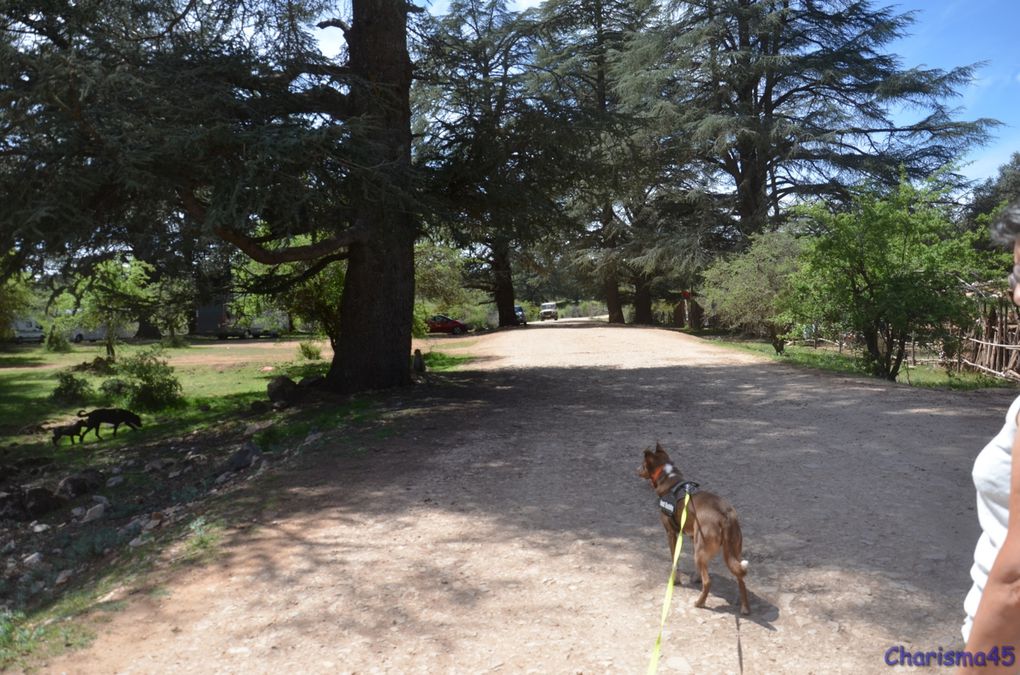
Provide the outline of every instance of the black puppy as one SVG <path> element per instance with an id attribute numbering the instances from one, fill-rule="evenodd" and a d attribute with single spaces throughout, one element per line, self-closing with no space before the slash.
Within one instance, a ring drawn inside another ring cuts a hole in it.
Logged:
<path id="1" fill-rule="evenodd" d="M 124 424 L 135 430 L 142 426 L 140 417 L 133 412 L 123 409 L 112 408 L 110 409 L 97 409 L 87 413 L 83 410 L 78 411 L 78 416 L 84 418 L 85 428 L 78 439 L 83 441 L 84 437 L 90 430 L 94 430 L 97 439 L 101 439 L 99 432 L 100 425 L 104 423 L 113 425 L 115 437 L 120 424 Z"/>
<path id="2" fill-rule="evenodd" d="M 85 420 L 78 420 L 70 424 L 55 427 L 52 429 L 53 437 L 52 441 L 55 446 L 59 444 L 59 440 L 64 436 L 68 436 L 71 440 L 71 444 L 74 445 L 76 436 L 80 434 L 82 427 L 86 426 Z"/>

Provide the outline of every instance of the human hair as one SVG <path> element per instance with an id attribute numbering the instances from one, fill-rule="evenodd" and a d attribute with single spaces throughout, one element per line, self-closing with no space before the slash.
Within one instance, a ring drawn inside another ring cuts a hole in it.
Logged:
<path id="1" fill-rule="evenodd" d="M 991 227 L 991 235 L 994 240 L 1000 243 L 1012 245 L 1020 236 L 1020 199 L 1008 205 L 994 222 Z"/>

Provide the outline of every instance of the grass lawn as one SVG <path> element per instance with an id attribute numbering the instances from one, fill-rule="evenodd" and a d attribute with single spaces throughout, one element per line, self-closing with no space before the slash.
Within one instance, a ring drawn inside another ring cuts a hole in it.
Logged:
<path id="1" fill-rule="evenodd" d="M 841 354 L 835 348 L 823 347 L 816 348 L 803 345 L 787 345 L 784 355 L 777 355 L 771 343 L 761 340 L 736 338 L 731 336 L 707 335 L 698 335 L 703 338 L 725 347 L 752 352 L 787 364 L 832 372 L 864 376 L 868 375 L 861 362 L 858 354 L 845 349 Z M 897 381 L 911 386 L 965 390 L 984 388 L 1016 388 L 1015 383 L 987 376 L 980 373 L 966 372 L 949 374 L 945 369 L 931 365 L 912 366 L 905 364 L 899 374 Z"/>
<path id="2" fill-rule="evenodd" d="M 233 341 L 197 340 L 188 348 L 163 349 L 161 357 L 169 362 L 182 385 L 184 401 L 181 406 L 152 413 L 141 411 L 145 425 L 141 432 L 132 432 L 134 441 L 204 428 L 219 423 L 226 414 L 248 407 L 254 400 L 266 399 L 266 384 L 274 377 L 284 374 L 296 380 L 306 376 L 326 373 L 332 355 L 326 342 L 321 343 L 323 360 L 301 359 L 297 340 L 253 340 Z M 99 376 L 87 371 L 74 373 L 91 384 L 93 393 L 89 398 L 75 403 L 58 403 L 50 398 L 61 371 L 105 355 L 105 347 L 97 344 L 74 345 L 70 353 L 49 353 L 39 346 L 10 346 L 0 353 L 0 436 L 5 436 L 23 451 L 48 449 L 50 437 L 18 433 L 23 429 L 42 424 L 74 420 L 79 409 L 123 405 L 123 401 L 102 396 L 99 385 L 116 375 Z M 452 370 L 470 361 L 470 357 L 432 351 L 425 354 L 429 370 L 436 372 Z M 117 346 L 117 356 L 120 360 L 152 347 L 146 344 L 123 344 Z M 65 438 L 61 443 L 60 455 L 71 452 L 69 441 Z M 84 445 L 97 444 L 95 437 L 90 434 Z M 104 435 L 105 447 L 110 447 L 108 437 Z"/>

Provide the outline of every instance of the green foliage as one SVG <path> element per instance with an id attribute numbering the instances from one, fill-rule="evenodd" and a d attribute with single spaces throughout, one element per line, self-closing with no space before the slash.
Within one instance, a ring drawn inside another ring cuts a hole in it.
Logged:
<path id="1" fill-rule="evenodd" d="M 0 282 L 0 338 L 10 337 L 12 321 L 20 318 L 29 309 L 31 302 L 31 294 L 27 279 L 22 275 L 18 274 Z"/>
<path id="2" fill-rule="evenodd" d="M 309 360 L 319 360 L 322 358 L 321 349 L 316 343 L 309 341 L 303 341 L 299 343 L 299 357 Z"/>
<path id="3" fill-rule="evenodd" d="M 137 408 L 153 410 L 179 404 L 182 400 L 182 387 L 180 382 L 174 375 L 174 369 L 166 361 L 159 358 L 161 352 L 158 347 L 141 352 L 124 360 L 118 370 L 130 379 L 128 398 L 130 405 Z"/>
<path id="4" fill-rule="evenodd" d="M 885 196 L 872 190 L 859 193 L 849 211 L 835 213 L 819 203 L 800 211 L 818 234 L 805 252 L 805 264 L 796 276 L 797 310 L 805 322 L 823 322 L 863 335 L 867 368 L 872 373 L 894 381 L 903 361 L 907 342 L 912 338 L 921 346 L 930 345 L 948 333 L 950 326 L 968 324 L 974 307 L 964 292 L 962 280 L 974 278 L 986 265 L 974 248 L 980 234 L 960 232 L 951 222 L 944 208 L 938 205 L 939 194 L 929 188 L 917 189 L 904 180 L 897 189 Z"/>
<path id="5" fill-rule="evenodd" d="M 116 341 L 120 332 L 139 315 L 150 310 L 153 305 L 153 290 L 149 286 L 149 276 L 152 271 L 152 265 L 133 259 L 125 260 L 118 257 L 98 263 L 87 280 L 82 300 L 82 310 L 79 317 L 86 328 L 105 330 L 105 341 L 108 358 L 114 358 Z"/>
<path id="6" fill-rule="evenodd" d="M 119 378 L 112 378 L 103 381 L 100 387 L 100 391 L 103 396 L 108 399 L 119 399 L 128 395 L 132 389 L 131 383 L 126 380 Z"/>
<path id="7" fill-rule="evenodd" d="M 0 668 L 5 668 L 16 663 L 18 659 L 32 651 L 42 634 L 42 630 L 37 627 L 33 627 L 28 624 L 23 613 L 3 608 L 0 612 Z"/>
<path id="8" fill-rule="evenodd" d="M 794 320 L 791 310 L 793 287 L 793 276 L 799 265 L 798 258 L 804 245 L 793 233 L 781 231 L 764 234 L 752 235 L 748 249 L 742 253 L 719 259 L 704 272 L 703 304 L 710 309 L 724 326 L 769 337 L 778 354 L 784 350 L 784 336 L 790 329 Z"/>
<path id="9" fill-rule="evenodd" d="M 58 385 L 53 391 L 50 396 L 51 400 L 61 403 L 72 404 L 85 404 L 93 395 L 93 389 L 91 384 L 87 380 L 77 377 L 72 373 L 68 371 L 64 371 L 57 374 Z"/>
<path id="10" fill-rule="evenodd" d="M 428 371 L 437 372 L 442 372 L 454 370 L 460 366 L 472 361 L 472 357 L 460 355 L 452 355 L 441 352 L 432 351 L 422 354 Z"/>
<path id="11" fill-rule="evenodd" d="M 48 333 L 46 338 L 45 347 L 46 351 L 57 353 L 67 353 L 72 351 L 72 346 L 67 336 L 63 330 L 59 329 L 56 321 Z"/>

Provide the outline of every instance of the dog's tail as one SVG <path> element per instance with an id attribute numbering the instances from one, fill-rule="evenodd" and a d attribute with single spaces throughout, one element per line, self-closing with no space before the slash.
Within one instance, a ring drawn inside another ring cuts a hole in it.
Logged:
<path id="1" fill-rule="evenodd" d="M 741 568 L 746 572 L 749 566 L 749 562 L 745 559 L 746 560 L 741 560 L 740 563 Z"/>
<path id="2" fill-rule="evenodd" d="M 746 574 L 749 564 L 747 560 L 742 558 L 742 533 L 735 511 L 727 514 L 726 521 L 723 527 L 723 540 L 722 545 L 724 561 L 732 573 L 739 578 Z"/>
<path id="3" fill-rule="evenodd" d="M 77 416 L 80 417 L 87 417 L 88 413 L 83 409 L 78 411 Z"/>

